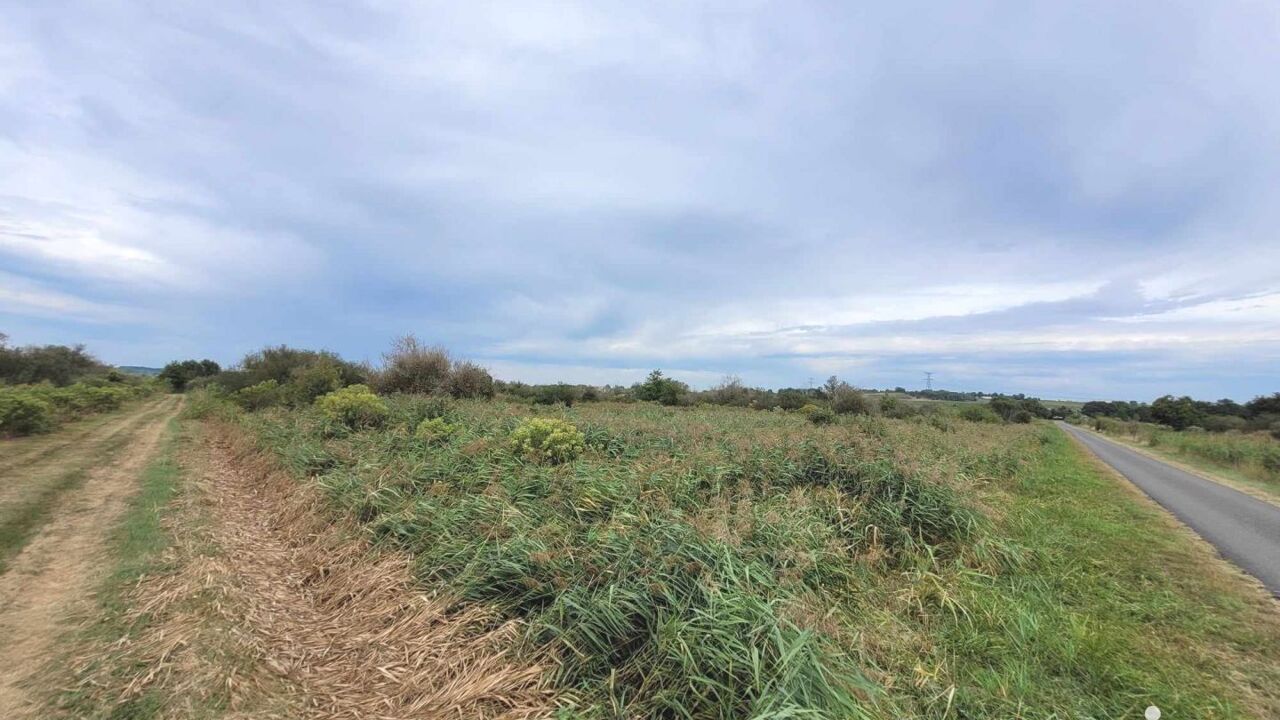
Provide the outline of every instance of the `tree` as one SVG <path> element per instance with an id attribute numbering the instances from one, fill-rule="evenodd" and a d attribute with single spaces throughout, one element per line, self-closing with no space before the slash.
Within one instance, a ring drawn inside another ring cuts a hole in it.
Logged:
<path id="1" fill-rule="evenodd" d="M 169 362 L 161 371 L 159 377 L 168 382 L 174 392 L 184 392 L 188 383 L 198 377 L 217 375 L 221 370 L 220 366 L 214 361 L 208 359 L 202 360 L 190 360 Z"/>
<path id="2" fill-rule="evenodd" d="M 637 384 L 633 389 L 634 395 L 638 400 L 659 402 L 664 405 L 677 405 L 689 389 L 686 384 L 664 376 L 661 370 L 655 369 L 649 375 L 644 383 Z"/>
<path id="3" fill-rule="evenodd" d="M 1187 396 L 1175 398 L 1171 395 L 1165 395 L 1155 400 L 1151 406 L 1151 417 L 1157 422 L 1171 427 L 1177 430 L 1182 430 L 1188 427 L 1201 424 L 1202 416 L 1194 400 Z"/>

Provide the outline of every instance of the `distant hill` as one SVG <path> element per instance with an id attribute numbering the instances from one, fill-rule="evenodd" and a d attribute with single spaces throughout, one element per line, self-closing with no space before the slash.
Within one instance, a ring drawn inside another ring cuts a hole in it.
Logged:
<path id="1" fill-rule="evenodd" d="M 146 376 L 155 376 L 162 372 L 160 368 L 140 366 L 116 366 L 117 370 L 127 373 Z"/>

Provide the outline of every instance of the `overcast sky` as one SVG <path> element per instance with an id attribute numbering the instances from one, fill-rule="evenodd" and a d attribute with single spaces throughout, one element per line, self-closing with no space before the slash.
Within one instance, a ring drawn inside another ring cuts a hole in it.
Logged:
<path id="1" fill-rule="evenodd" d="M 110 363 L 156 365 L 187 355 L 229 362 L 268 342 L 333 349 L 350 358 L 375 360 L 393 336 L 407 331 L 481 361 L 505 379 L 632 383 L 654 366 L 702 386 L 732 372 L 753 385 L 802 386 L 835 373 L 861 386 L 922 386 L 926 369 L 939 387 L 1031 393 L 1051 398 L 1149 398 L 1167 392 L 1243 399 L 1280 388 L 1280 4 L 1273 2 L 1178 2 L 592 3 L 0 2 L 0 328 L 14 344 L 84 342 Z"/>

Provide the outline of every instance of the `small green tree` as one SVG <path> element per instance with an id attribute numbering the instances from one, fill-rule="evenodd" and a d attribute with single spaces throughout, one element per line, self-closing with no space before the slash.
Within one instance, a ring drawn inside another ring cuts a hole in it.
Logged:
<path id="1" fill-rule="evenodd" d="M 650 373 L 645 382 L 636 385 L 633 389 L 634 395 L 638 400 L 659 402 L 664 405 L 678 405 L 689 389 L 685 383 L 664 376 L 661 370 L 655 369 Z"/>
<path id="2" fill-rule="evenodd" d="M 1187 396 L 1175 398 L 1171 395 L 1165 395 L 1155 400 L 1151 406 L 1152 419 L 1159 423 L 1170 426 L 1176 430 L 1182 430 L 1201 423 L 1202 415 L 1193 399 Z"/>

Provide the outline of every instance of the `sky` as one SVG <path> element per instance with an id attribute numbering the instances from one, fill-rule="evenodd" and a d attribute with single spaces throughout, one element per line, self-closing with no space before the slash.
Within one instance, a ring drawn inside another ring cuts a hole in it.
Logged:
<path id="1" fill-rule="evenodd" d="M 1149 399 L 1165 393 L 1243 399 L 1280 390 L 1280 10 L 1276 2 L 704 2 L 33 2 L 0 0 L 0 328 L 12 344 L 83 343 L 107 362 L 157 366 L 175 358 L 210 357 L 226 364 L 268 343 L 323 348 L 375 363 L 393 337 L 407 332 L 488 366 L 500 379 L 632 384 L 656 366 L 701 388 L 732 374 L 755 386 L 805 386 L 835 374 L 861 387 L 922 387 L 928 370 L 936 387 L 1079 398 Z"/>

